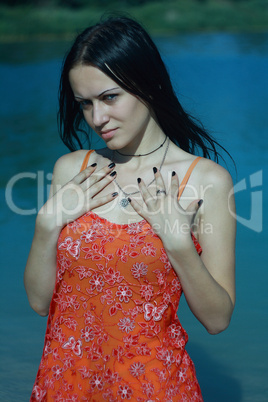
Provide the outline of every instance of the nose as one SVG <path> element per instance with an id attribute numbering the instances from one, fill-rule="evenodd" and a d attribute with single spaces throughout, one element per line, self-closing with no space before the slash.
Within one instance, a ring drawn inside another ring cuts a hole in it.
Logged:
<path id="1" fill-rule="evenodd" d="M 95 104 L 93 104 L 92 113 L 92 121 L 95 127 L 100 127 L 107 123 L 109 120 L 109 116 L 105 107 L 106 106 L 98 102 Z"/>

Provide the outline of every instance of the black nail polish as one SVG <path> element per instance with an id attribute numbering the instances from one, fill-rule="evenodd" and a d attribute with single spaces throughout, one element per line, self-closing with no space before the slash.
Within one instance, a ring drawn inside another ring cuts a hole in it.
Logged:
<path id="1" fill-rule="evenodd" d="M 128 197 L 128 200 L 131 204 L 131 198 Z"/>
<path id="2" fill-rule="evenodd" d="M 118 195 L 118 192 L 115 192 L 111 195 L 114 197 Z"/>
<path id="3" fill-rule="evenodd" d="M 90 166 L 93 167 L 94 167 L 98 164 L 96 163 L 94 163 Z"/>
<path id="4" fill-rule="evenodd" d="M 203 203 L 203 199 L 200 199 L 198 202 L 198 206 L 200 207 Z"/>
<path id="5" fill-rule="evenodd" d="M 108 165 L 108 168 L 111 168 L 115 166 L 115 164 L 116 163 L 112 162 Z"/>
<path id="6" fill-rule="evenodd" d="M 157 171 L 157 168 L 155 167 L 153 167 L 153 169 L 154 175 Z"/>
<path id="7" fill-rule="evenodd" d="M 172 176 L 175 176 L 176 174 L 176 172 L 174 170 L 172 173 Z"/>
<path id="8" fill-rule="evenodd" d="M 116 175 L 116 171 L 113 171 L 110 175 L 111 177 L 112 175 L 112 177 Z"/>
<path id="9" fill-rule="evenodd" d="M 141 178 L 137 178 L 137 182 L 140 183 L 141 182 Z"/>

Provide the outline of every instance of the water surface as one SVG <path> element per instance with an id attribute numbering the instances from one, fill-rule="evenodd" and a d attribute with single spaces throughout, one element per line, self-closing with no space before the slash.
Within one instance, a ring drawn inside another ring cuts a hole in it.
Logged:
<path id="1" fill-rule="evenodd" d="M 264 191 L 264 182 L 267 176 L 267 113 L 268 83 L 267 72 L 268 50 L 268 34 L 237 35 L 225 34 L 205 34 L 201 35 L 185 35 L 169 38 L 156 38 L 182 103 L 188 111 L 198 116 L 214 135 L 231 153 L 237 165 L 237 175 L 230 160 L 225 158 L 235 182 L 239 184 L 244 180 L 245 188 L 236 195 L 238 217 L 237 264 L 237 303 L 233 318 L 228 330 L 216 336 L 210 336 L 192 314 L 184 301 L 180 307 L 179 316 L 189 335 L 188 350 L 195 363 L 205 402 L 263 402 L 268 400 L 267 374 L 268 370 L 267 331 L 268 327 L 267 314 L 268 308 L 267 289 L 268 275 L 265 251 L 267 247 L 267 231 L 258 194 L 267 202 L 267 195 Z M 68 43 L 36 43 L 0 44 L 1 130 L 1 162 L 2 170 L 0 189 L 3 200 L 7 183 L 18 174 L 26 172 L 28 177 L 18 180 L 12 189 L 13 206 L 26 210 L 37 210 L 44 200 L 50 183 L 52 168 L 57 158 L 68 151 L 61 143 L 57 133 L 56 121 L 57 91 L 61 60 L 67 48 Z M 28 401 L 41 357 L 46 321 L 30 310 L 23 286 L 23 272 L 33 235 L 35 215 L 18 215 L 4 204 L 1 213 L 2 276 L 0 297 L 1 313 L 1 337 L 0 348 L 1 358 L 0 399 L 7 402 Z M 92 147 L 100 147 L 101 143 L 94 139 Z M 43 197 L 37 197 L 37 187 L 43 191 Z M 250 221 L 255 210 L 255 223 Z"/>

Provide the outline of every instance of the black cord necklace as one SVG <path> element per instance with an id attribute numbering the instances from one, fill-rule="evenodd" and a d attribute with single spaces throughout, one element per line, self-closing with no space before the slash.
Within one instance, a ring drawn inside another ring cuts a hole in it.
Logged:
<path id="1" fill-rule="evenodd" d="M 168 137 L 166 135 L 165 139 L 162 144 L 152 151 L 148 152 L 149 153 L 134 155 L 136 154 L 124 154 L 120 152 L 117 150 L 114 151 L 116 152 L 122 156 L 134 157 L 138 157 L 145 156 L 149 155 L 153 153 L 162 147 L 165 143 Z"/>
<path id="2" fill-rule="evenodd" d="M 140 193 L 140 190 L 130 193 L 126 193 L 123 189 L 119 184 L 115 178 L 114 181 L 117 186 L 122 193 L 123 193 L 124 197 L 118 201 L 120 206 L 123 208 L 125 208 L 128 206 L 129 202 L 128 198 L 129 198 L 130 195 L 132 195 Z M 159 172 L 160 172 L 165 161 L 166 156 L 167 154 L 170 142 L 170 140 L 169 138 L 167 145 L 164 155 L 159 168 Z M 149 187 L 155 180 L 155 176 L 154 179 L 146 186 Z M 114 159 L 112 156 L 111 161 L 115 160 Z M 113 155 L 114 153 L 116 151 L 113 151 Z M 161 146 L 164 144 L 165 143 L 163 143 Z M 166 138 L 168 138 L 167 136 Z"/>

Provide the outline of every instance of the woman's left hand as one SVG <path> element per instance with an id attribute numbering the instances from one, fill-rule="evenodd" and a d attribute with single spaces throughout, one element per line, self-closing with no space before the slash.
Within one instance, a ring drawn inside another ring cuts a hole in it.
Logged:
<path id="1" fill-rule="evenodd" d="M 182 208 L 178 201 L 179 187 L 179 178 L 173 171 L 168 191 L 167 191 L 162 177 L 159 171 L 155 171 L 155 178 L 156 190 L 148 189 L 141 179 L 139 183 L 140 192 L 144 201 L 143 206 L 134 199 L 130 202 L 136 212 L 149 222 L 153 230 L 161 239 L 169 261 L 180 280 L 187 303 L 194 314 L 211 334 L 219 333 L 227 327 L 230 321 L 235 301 L 235 282 L 234 277 L 235 249 L 235 221 L 230 213 L 228 203 L 230 191 L 232 191 L 232 180 L 228 173 L 224 171 L 222 167 L 213 164 L 214 170 L 210 168 L 211 164 L 209 161 L 209 170 L 203 185 L 209 186 L 208 196 L 206 193 L 206 215 L 202 210 L 202 218 L 209 222 L 213 230 L 200 234 L 202 253 L 200 257 L 196 251 L 194 243 L 191 238 L 191 230 L 193 225 L 197 220 L 197 216 L 202 200 L 198 199 L 192 201 L 186 209 Z M 234 201 L 232 197 L 231 204 L 234 209 Z"/>
<path id="2" fill-rule="evenodd" d="M 144 205 L 140 205 L 135 199 L 131 199 L 131 205 L 137 213 L 149 222 L 155 232 L 161 239 L 164 245 L 168 243 L 169 247 L 173 244 L 178 249 L 179 244 L 184 247 L 186 241 L 189 245 L 189 242 L 191 231 L 197 212 L 202 203 L 202 200 L 198 199 L 190 203 L 186 210 L 182 208 L 178 201 L 179 185 L 179 180 L 177 175 L 173 170 L 169 190 L 166 189 L 161 173 L 154 167 L 156 194 L 152 195 L 142 179 L 138 179 L 139 187 L 142 197 L 144 201 Z"/>

